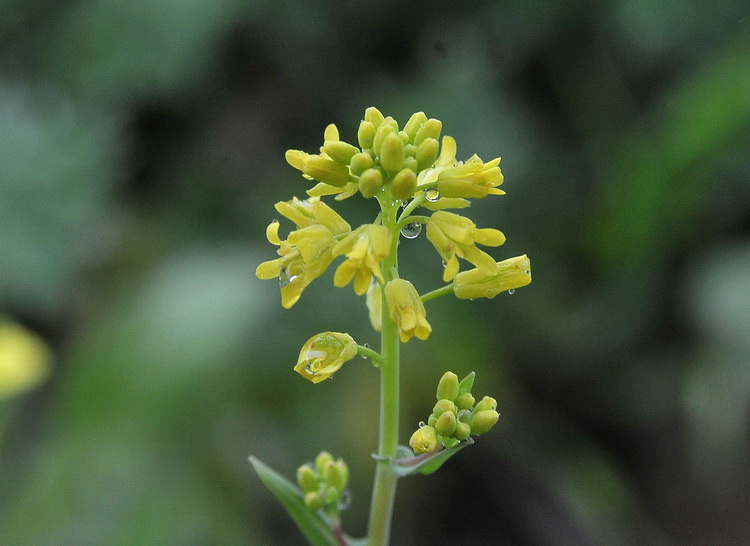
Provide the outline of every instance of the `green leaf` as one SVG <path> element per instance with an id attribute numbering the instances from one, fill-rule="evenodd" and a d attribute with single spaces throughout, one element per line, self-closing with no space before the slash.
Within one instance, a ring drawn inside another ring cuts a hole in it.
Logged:
<path id="1" fill-rule="evenodd" d="M 263 483 L 268 489 L 286 509 L 308 541 L 315 546 L 338 546 L 339 543 L 328 523 L 319 512 L 310 511 L 304 503 L 304 499 L 300 490 L 291 482 L 254 457 L 250 456 L 249 460 Z"/>
<path id="2" fill-rule="evenodd" d="M 472 372 L 459 382 L 459 394 L 464 394 L 470 392 L 475 378 L 475 372 Z"/>
<path id="3" fill-rule="evenodd" d="M 469 438 L 457 446 L 449 449 L 445 449 L 441 451 L 423 454 L 414 456 L 412 450 L 405 446 L 399 446 L 397 452 L 396 458 L 391 459 L 391 468 L 398 477 L 402 477 L 418 473 L 425 475 L 431 474 L 438 470 L 446 461 L 457 453 L 462 449 L 474 443 L 473 439 Z"/>

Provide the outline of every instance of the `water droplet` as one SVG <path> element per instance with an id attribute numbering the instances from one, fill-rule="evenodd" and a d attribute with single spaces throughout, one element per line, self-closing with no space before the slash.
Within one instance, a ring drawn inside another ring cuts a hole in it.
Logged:
<path id="1" fill-rule="evenodd" d="M 510 295 L 513 295 L 514 294 L 516 290 L 514 289 L 510 289 L 506 292 Z"/>
<path id="2" fill-rule="evenodd" d="M 280 272 L 279 279 L 279 285 L 281 289 L 285 288 L 287 286 L 296 279 L 297 275 L 289 275 L 285 269 Z"/>
<path id="3" fill-rule="evenodd" d="M 423 193 L 427 201 L 434 202 L 438 201 L 440 198 L 440 194 L 438 190 L 436 189 L 426 189 Z"/>
<path id="4" fill-rule="evenodd" d="M 318 373 L 316 369 L 315 371 L 312 366 L 313 362 L 309 362 L 305 365 L 304 369 L 307 374 L 311 375 L 315 375 Z"/>
<path id="5" fill-rule="evenodd" d="M 368 358 L 369 357 L 363 354 L 359 356 L 363 359 L 367 360 Z M 369 350 L 369 345 L 370 344 L 367 343 L 363 344 L 363 346 L 364 348 L 368 348 Z"/>
<path id="6" fill-rule="evenodd" d="M 348 489 L 342 493 L 342 496 L 337 506 L 340 511 L 346 510 L 350 507 L 352 499 L 351 500 L 351 495 Z"/>
<path id="7" fill-rule="evenodd" d="M 407 224 L 401 229 L 401 233 L 405 238 L 410 239 L 414 239 L 419 236 L 422 230 L 422 224 L 418 222 L 413 222 L 408 224 Z"/>
<path id="8" fill-rule="evenodd" d="M 441 263 L 443 268 L 446 268 L 447 266 L 447 262 L 443 260 Z"/>
<path id="9" fill-rule="evenodd" d="M 495 295 L 495 291 L 491 289 L 487 289 L 486 292 L 486 297 L 489 298 L 493 298 Z"/>
<path id="10" fill-rule="evenodd" d="M 424 421 L 420 421 L 418 425 L 420 429 L 421 428 L 423 428 L 427 425 L 426 424 Z"/>

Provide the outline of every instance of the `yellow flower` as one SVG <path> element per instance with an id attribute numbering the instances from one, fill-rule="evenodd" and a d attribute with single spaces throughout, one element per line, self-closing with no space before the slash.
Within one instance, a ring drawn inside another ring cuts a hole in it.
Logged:
<path id="1" fill-rule="evenodd" d="M 268 227 L 266 233 L 269 242 L 278 246 L 279 258 L 262 263 L 256 268 L 256 276 L 264 280 L 278 278 L 280 283 L 282 307 L 291 308 L 298 300 L 303 290 L 316 278 L 320 277 L 334 259 L 332 250 L 336 242 L 335 235 L 341 235 L 351 230 L 350 226 L 329 206 L 315 198 L 303 201 L 295 198 L 291 201 L 277 203 L 275 207 L 278 212 L 294 222 L 299 229 L 291 232 L 286 240 L 281 240 L 278 234 L 279 222 L 274 220 Z"/>
<path id="2" fill-rule="evenodd" d="M 438 446 L 437 436 L 437 432 L 433 426 L 422 426 L 414 432 L 409 441 L 409 445 L 416 454 L 430 453 L 436 451 Z"/>
<path id="3" fill-rule="evenodd" d="M 352 359 L 357 353 L 356 342 L 347 333 L 331 332 L 324 332 L 311 337 L 302 347 L 294 370 L 313 383 L 318 383 L 330 377 L 346 362 Z"/>
<path id="4" fill-rule="evenodd" d="M 43 340 L 20 325 L 0 318 L 0 399 L 11 396 L 22 394 L 44 381 L 50 373 L 50 365 L 52 358 L 51 351 Z"/>
<path id="5" fill-rule="evenodd" d="M 473 264 L 487 275 L 493 274 L 496 269 L 496 262 L 491 256 L 476 247 L 475 242 L 487 246 L 501 246 L 505 241 L 505 236 L 498 230 L 490 228 L 484 229 L 477 229 L 475 224 L 469 219 L 456 214 L 445 211 L 438 211 L 433 213 L 427 225 L 427 236 L 442 258 L 445 264 L 443 280 L 447 282 L 454 278 L 459 270 L 458 258 L 466 259 Z"/>
<path id="6" fill-rule="evenodd" d="M 288 163 L 302 172 L 306 179 L 314 179 L 329 185 L 338 187 L 342 187 L 349 182 L 349 167 L 336 162 L 325 153 L 319 154 L 308 154 L 299 150 L 288 150 L 285 155 Z"/>
<path id="7" fill-rule="evenodd" d="M 333 256 L 345 254 L 347 258 L 337 269 L 334 276 L 334 284 L 338 287 L 345 286 L 354 279 L 354 290 L 357 295 L 364 295 L 370 286 L 373 274 L 381 283 L 385 282 L 380 267 L 380 262 L 389 255 L 392 239 L 391 233 L 385 226 L 370 224 L 366 224 L 353 231 L 337 243 L 333 249 Z"/>
<path id="8" fill-rule="evenodd" d="M 366 305 L 368 309 L 369 318 L 372 326 L 375 331 L 381 331 L 382 325 L 382 292 L 381 287 L 377 282 L 373 280 L 366 294 Z"/>
<path id="9" fill-rule="evenodd" d="M 530 261 L 526 255 L 522 255 L 504 260 L 496 264 L 496 271 L 489 275 L 478 269 L 474 269 L 456 274 L 454 281 L 454 293 L 459 299 L 493 298 L 500 293 L 528 285 L 531 281 L 531 272 Z"/>
<path id="10" fill-rule="evenodd" d="M 385 285 L 385 296 L 390 318 L 398 325 L 401 342 L 407 342 L 414 336 L 422 340 L 426 340 L 431 332 L 431 327 L 427 320 L 424 306 L 414 286 L 409 282 L 403 279 L 394 279 Z"/>

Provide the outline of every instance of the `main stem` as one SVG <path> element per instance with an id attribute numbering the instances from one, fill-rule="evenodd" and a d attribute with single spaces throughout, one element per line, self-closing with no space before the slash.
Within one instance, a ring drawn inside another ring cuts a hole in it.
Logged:
<path id="1" fill-rule="evenodd" d="M 380 368 L 381 375 L 380 417 L 378 454 L 372 496 L 368 532 L 369 546 L 383 546 L 388 544 L 396 489 L 397 478 L 391 469 L 390 458 L 395 457 L 398 444 L 399 416 L 399 363 L 400 343 L 398 327 L 389 315 L 384 293 L 381 293 L 382 303 L 381 352 L 383 363 Z M 390 255 L 383 263 L 383 270 L 386 281 L 390 281 L 397 275 L 398 257 L 397 253 L 399 233 L 396 229 L 396 216 L 398 205 L 390 207 L 384 206 L 385 217 L 383 222 L 393 233 L 393 242 Z"/>

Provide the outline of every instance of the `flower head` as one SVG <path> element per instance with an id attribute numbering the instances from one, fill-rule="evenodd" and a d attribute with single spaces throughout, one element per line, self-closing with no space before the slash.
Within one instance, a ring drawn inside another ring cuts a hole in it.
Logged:
<path id="1" fill-rule="evenodd" d="M 301 375 L 314 383 L 318 383 L 330 377 L 346 362 L 352 359 L 357 353 L 356 343 L 352 337 L 345 333 L 332 332 L 328 331 L 311 337 L 303 346 L 300 352 L 297 363 L 294 369 Z"/>
<path id="2" fill-rule="evenodd" d="M 403 279 L 395 279 L 385 284 L 385 297 L 391 319 L 398 325 L 401 341 L 406 342 L 414 336 L 422 340 L 426 340 L 431 332 L 431 327 L 427 320 L 424 306 L 415 288 L 410 282 Z"/>
<path id="3" fill-rule="evenodd" d="M 467 271 L 458 273 L 454 279 L 454 293 L 459 299 L 493 298 L 500 293 L 527 285 L 531 282 L 530 261 L 526 255 L 522 255 L 504 260 L 496 264 L 496 271 L 490 274 L 477 268 Z"/>
<path id="4" fill-rule="evenodd" d="M 345 286 L 354 279 L 354 290 L 357 295 L 364 295 L 370 286 L 373 274 L 382 284 L 385 281 L 380 268 L 380 262 L 389 255 L 391 248 L 392 236 L 390 231 L 383 225 L 365 224 L 353 231 L 337 243 L 332 250 L 333 256 L 346 255 L 347 259 L 337 269 L 334 276 L 334 284 L 338 287 Z"/>
<path id="5" fill-rule="evenodd" d="M 496 262 L 491 256 L 476 247 L 476 243 L 488 246 L 499 246 L 504 243 L 505 237 L 500 231 L 492 228 L 480 229 L 469 219 L 456 214 L 441 210 L 433 213 L 427 225 L 427 236 L 442 258 L 445 263 L 443 280 L 447 282 L 454 278 L 459 270 L 458 258 L 466 259 L 488 275 L 494 273 L 496 268 Z"/>

